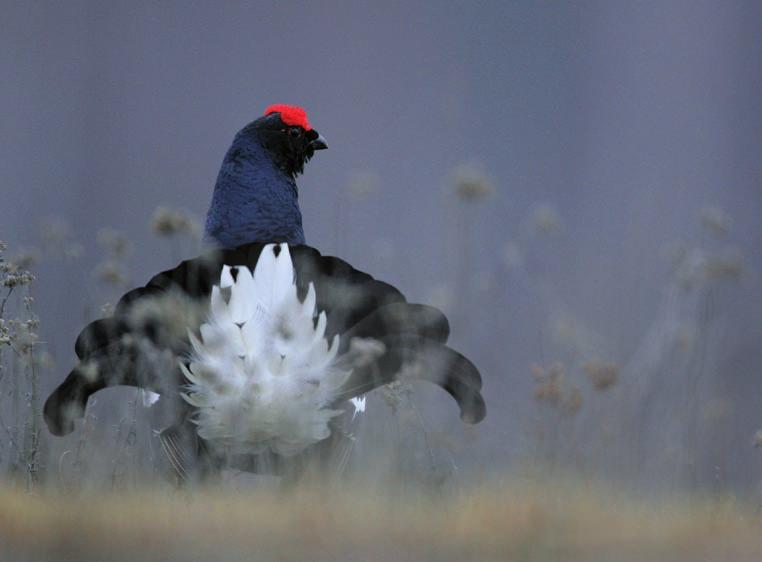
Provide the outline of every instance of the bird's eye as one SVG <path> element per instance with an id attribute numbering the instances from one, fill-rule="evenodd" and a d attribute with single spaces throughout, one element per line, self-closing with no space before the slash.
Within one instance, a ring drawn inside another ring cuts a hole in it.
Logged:
<path id="1" fill-rule="evenodd" d="M 289 132 L 290 136 L 295 138 L 301 136 L 303 130 L 299 127 L 293 127 L 289 129 Z"/>

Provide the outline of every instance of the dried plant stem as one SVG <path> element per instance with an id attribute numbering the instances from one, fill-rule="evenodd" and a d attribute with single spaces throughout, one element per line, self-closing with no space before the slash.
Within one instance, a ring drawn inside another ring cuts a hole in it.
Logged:
<path id="1" fill-rule="evenodd" d="M 411 395 L 411 391 L 406 393 L 408 402 L 416 417 L 418 423 L 423 434 L 424 443 L 430 465 L 430 469 L 433 475 L 436 468 L 436 463 L 434 455 L 430 445 L 428 433 L 425 426 L 424 421 Z"/>
<path id="2" fill-rule="evenodd" d="M 123 473 L 122 469 L 123 465 L 125 451 L 134 444 L 136 440 L 137 412 L 137 408 L 138 400 L 141 395 L 142 390 L 138 388 L 135 392 L 135 396 L 130 405 L 130 410 L 129 419 L 124 419 L 120 422 L 117 436 L 117 440 L 119 448 L 116 456 L 114 460 L 111 478 L 111 483 L 112 489 L 117 489 L 120 483 L 119 481 Z M 125 426 L 128 427 L 127 434 L 123 439 L 122 436 Z"/>
<path id="3" fill-rule="evenodd" d="M 469 308 L 470 296 L 469 291 L 470 287 L 469 268 L 469 246 L 468 209 L 461 203 L 456 210 L 456 234 L 458 238 L 457 242 L 456 281 L 455 279 L 456 294 L 461 295 L 460 304 L 457 311 L 459 324 L 464 333 L 468 333 Z"/>
<path id="4" fill-rule="evenodd" d="M 0 426 L 6 434 L 11 445 L 16 451 L 18 455 L 20 452 L 19 447 L 16 441 L 12 432 L 0 417 Z"/>
<path id="5" fill-rule="evenodd" d="M 5 296 L 0 304 L 0 318 L 3 318 L 4 310 L 7 302 L 13 292 L 14 288 L 15 287 L 9 287 L 7 292 Z"/>
<path id="6" fill-rule="evenodd" d="M 688 388 L 686 395 L 689 401 L 686 442 L 689 457 L 688 470 L 689 483 L 693 489 L 698 489 L 698 467 L 700 420 L 700 413 L 698 408 L 700 388 L 705 374 L 706 366 L 706 351 L 710 341 L 709 335 L 713 318 L 713 293 L 710 288 L 703 297 L 702 309 L 700 313 L 699 324 L 699 341 L 697 363 L 695 370 L 687 383 Z"/>
<path id="7" fill-rule="evenodd" d="M 83 470 L 86 466 L 84 460 L 84 453 L 88 440 L 92 433 L 94 426 L 93 422 L 98 419 L 91 413 L 88 413 L 88 409 L 95 404 L 96 399 L 90 398 L 85 407 L 85 413 L 83 425 L 77 445 L 74 461 L 72 465 L 73 469 L 81 478 Z"/>
<path id="8" fill-rule="evenodd" d="M 18 470 L 18 463 L 21 458 L 22 450 L 18 445 L 19 439 L 18 429 L 19 425 L 20 396 L 19 385 L 19 376 L 13 376 L 11 383 L 11 424 L 9 436 L 12 442 L 16 444 L 16 457 L 9 467 L 9 472 L 13 474 Z M 17 373 L 17 355 L 13 354 L 11 361 L 11 373 Z"/>
<path id="9" fill-rule="evenodd" d="M 26 463 L 27 471 L 27 491 L 31 491 L 36 488 L 39 482 L 39 447 L 40 443 L 39 410 L 39 378 L 34 359 L 30 350 L 28 355 L 29 361 L 27 372 L 30 390 L 28 394 L 27 431 Z"/>

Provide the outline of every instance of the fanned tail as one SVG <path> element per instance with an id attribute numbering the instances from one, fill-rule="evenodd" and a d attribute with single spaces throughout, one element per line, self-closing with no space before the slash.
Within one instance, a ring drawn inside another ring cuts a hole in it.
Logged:
<path id="1" fill-rule="evenodd" d="M 184 398 L 197 409 L 196 421 L 199 436 L 216 446 L 238 454 L 272 451 L 285 456 L 291 456 L 330 435 L 329 420 L 342 412 L 331 408 L 338 390 L 345 382 L 350 373 L 349 369 L 338 368 L 335 361 L 338 351 L 339 335 L 333 337 L 330 346 L 325 338 L 326 314 L 316 315 L 315 290 L 311 285 L 303 302 L 299 300 L 288 245 L 268 245 L 261 253 L 253 274 L 244 266 L 223 266 L 219 285 L 212 288 L 210 317 L 200 328 L 201 338 L 190 335 L 193 348 L 189 367 L 181 366 L 188 383 Z"/>

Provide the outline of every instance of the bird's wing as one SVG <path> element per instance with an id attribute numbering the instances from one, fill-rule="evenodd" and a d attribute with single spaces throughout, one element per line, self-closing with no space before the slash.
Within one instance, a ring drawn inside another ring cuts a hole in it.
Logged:
<path id="1" fill-rule="evenodd" d="M 472 424 L 480 422 L 486 416 L 486 408 L 481 392 L 482 381 L 478 370 L 473 363 L 460 353 L 439 342 L 410 334 L 397 333 L 383 336 L 378 340 L 384 345 L 385 353 L 372 363 L 355 368 L 340 393 L 338 399 L 345 400 L 372 390 L 395 380 L 405 379 L 411 381 L 419 380 L 431 382 L 441 387 L 455 399 L 460 408 L 460 417 L 464 422 Z"/>
<path id="2" fill-rule="evenodd" d="M 81 417 L 88 395 L 107 386 L 124 384 L 141 386 L 160 392 L 168 387 L 176 389 L 182 378 L 178 369 L 148 368 L 149 361 L 138 360 L 142 353 L 181 356 L 188 350 L 187 329 L 195 330 L 205 318 L 212 286 L 219 283 L 222 265 L 255 267 L 265 244 L 255 243 L 209 253 L 199 258 L 183 261 L 176 267 L 155 275 L 146 285 L 128 292 L 119 301 L 111 317 L 91 322 L 80 334 L 74 347 L 80 363 L 46 401 L 44 412 L 47 424 L 54 434 L 64 434 L 73 430 L 72 418 Z M 341 335 L 341 352 L 347 351 L 354 338 L 368 338 L 382 342 L 386 349 L 373 363 L 362 368 L 352 377 L 357 396 L 391 380 L 406 366 L 417 365 L 420 378 L 434 382 L 450 393 L 460 405 L 462 419 L 476 423 L 484 417 L 484 403 L 479 391 L 481 383 L 477 369 L 461 355 L 444 345 L 449 335 L 449 324 L 444 314 L 432 307 L 408 303 L 398 289 L 354 268 L 339 258 L 321 255 L 316 249 L 302 245 L 290 247 L 300 299 L 304 299 L 311 283 L 315 287 L 317 311 L 325 311 L 328 319 L 326 338 Z M 352 396 L 348 385 L 347 399 Z"/>

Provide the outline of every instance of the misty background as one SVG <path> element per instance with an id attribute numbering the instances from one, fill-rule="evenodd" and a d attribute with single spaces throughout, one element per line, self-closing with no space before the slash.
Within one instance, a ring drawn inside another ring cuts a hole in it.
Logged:
<path id="1" fill-rule="evenodd" d="M 762 449 L 753 447 L 755 432 L 762 427 L 762 227 L 762 3 L 685 1 L 660 2 L 409 2 L 103 3 L 3 2 L 0 18 L 0 195 L 0 237 L 12 252 L 42 247 L 54 221 L 65 221 L 83 252 L 76 261 L 48 252 L 33 269 L 41 338 L 57 366 L 42 379 L 43 399 L 73 365 L 73 342 L 81 327 L 120 293 L 104 287 L 94 272 L 105 257 L 96 233 L 113 228 L 132 240 L 127 289 L 193 254 L 193 247 L 160 241 L 150 227 L 156 207 L 181 208 L 203 219 L 221 160 L 235 133 L 273 103 L 301 104 L 330 147 L 310 161 L 298 183 L 307 242 L 399 287 L 411 300 L 436 304 L 447 311 L 453 324 L 453 345 L 474 360 L 482 372 L 489 416 L 477 427 L 464 427 L 451 400 L 435 388 L 415 388 L 432 446 L 468 474 L 519 473 L 536 464 L 569 468 L 590 475 L 650 485 L 736 491 L 746 497 L 762 495 Z M 369 454 L 382 432 L 371 425 L 384 400 L 372 396 L 358 454 Z M 78 438 L 54 439 L 43 430 L 51 460 Z M 609 388 L 594 376 L 603 366 L 616 375 Z M 552 374 L 563 368 L 563 390 Z"/>

